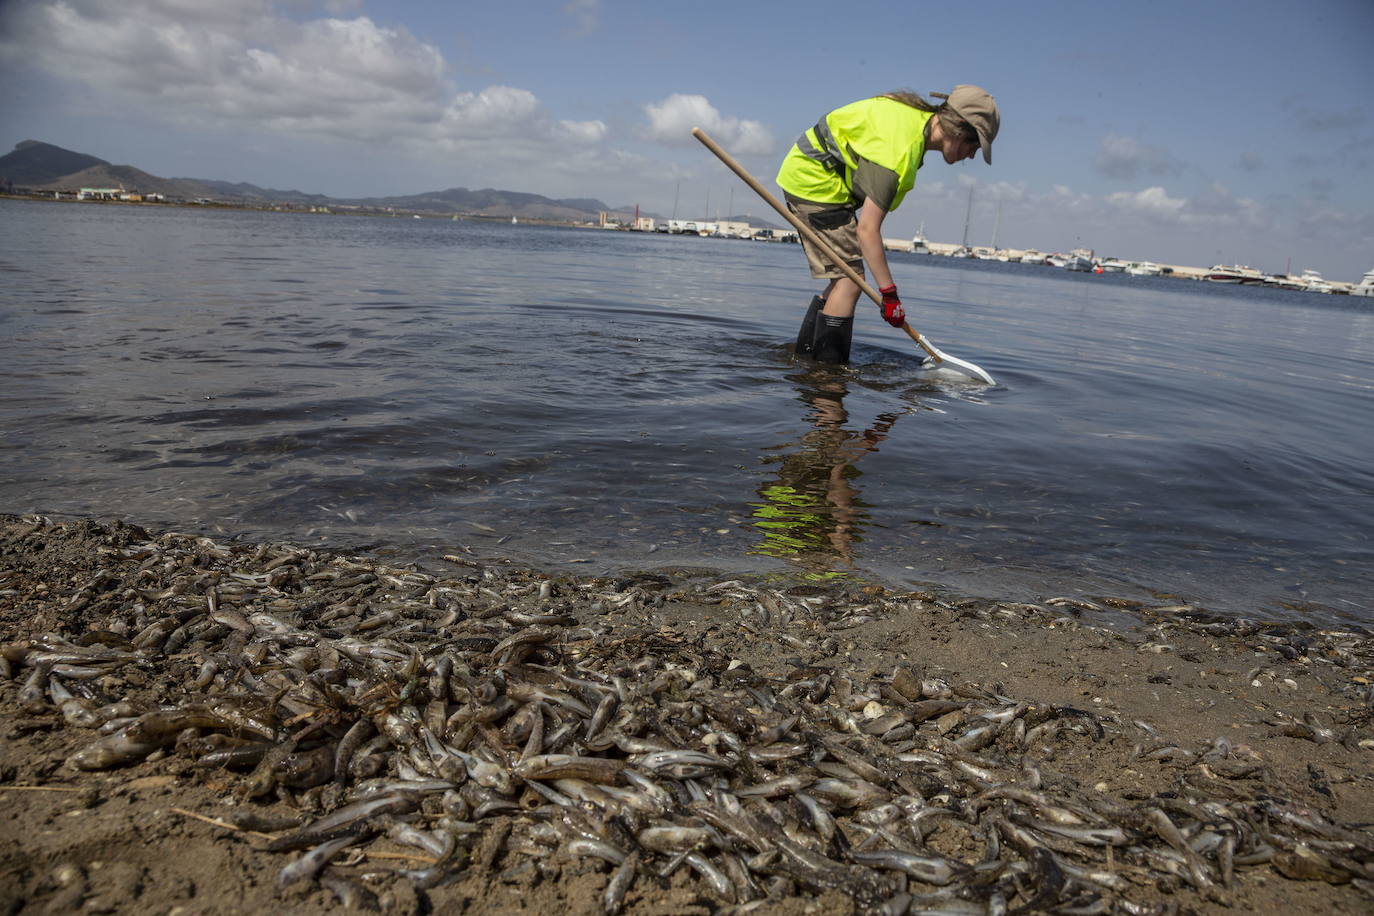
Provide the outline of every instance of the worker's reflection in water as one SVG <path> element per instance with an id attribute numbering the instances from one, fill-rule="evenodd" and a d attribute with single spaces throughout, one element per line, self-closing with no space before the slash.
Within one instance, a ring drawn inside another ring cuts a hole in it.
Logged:
<path id="1" fill-rule="evenodd" d="M 856 484 L 862 473 L 856 466 L 860 458 L 877 448 L 902 412 L 880 413 L 862 432 L 849 427 L 850 416 L 844 405 L 849 380 L 843 372 L 820 367 L 791 378 L 797 385 L 800 400 L 808 406 L 811 428 L 796 442 L 777 447 L 778 453 L 764 459 L 776 467 L 776 477 L 759 489 L 761 502 L 754 504 L 753 523 L 763 534 L 763 540 L 750 552 L 784 558 L 800 566 L 813 579 L 847 578 L 853 567 L 853 549 L 870 515 Z"/>

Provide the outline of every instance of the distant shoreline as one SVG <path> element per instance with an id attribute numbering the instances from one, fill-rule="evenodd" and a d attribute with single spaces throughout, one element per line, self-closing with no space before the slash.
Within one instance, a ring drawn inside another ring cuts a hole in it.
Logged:
<path id="1" fill-rule="evenodd" d="M 257 204 L 220 201 L 202 202 L 180 200 L 140 201 L 110 199 L 89 199 L 81 200 L 32 194 L 6 193 L 0 191 L 0 199 L 66 204 L 94 205 L 215 210 L 229 210 L 324 216 L 355 215 L 395 218 L 416 216 L 423 219 L 504 222 L 509 221 L 510 215 L 489 215 L 456 213 L 440 214 L 429 211 L 371 208 L 349 205 L 345 207 L 295 206 L 279 204 Z M 580 228 L 595 228 L 594 224 L 583 221 L 556 220 L 536 217 L 519 217 L 522 223 Z"/>
<path id="2" fill-rule="evenodd" d="M 425 219 L 496 222 L 506 222 L 514 216 L 525 224 L 584 229 L 617 228 L 583 220 L 567 220 L 521 216 L 509 213 L 489 215 L 454 212 L 440 213 L 423 210 L 361 207 L 356 205 L 294 205 L 277 203 L 254 204 L 245 202 L 166 200 L 159 201 L 104 199 L 74 199 L 28 193 L 0 192 L 0 199 L 58 203 L 164 207 L 245 211 L 327 216 L 354 215 L 387 218 L 411 217 Z M 1161 275 L 1173 279 L 1204 280 L 1209 269 L 1192 266 L 1159 264 L 1166 271 Z M 883 238 L 886 250 L 914 254 L 912 243 L 904 239 Z M 1344 281 L 1327 281 L 1331 287 L 1329 293 L 1337 295 L 1352 294 L 1356 283 Z M 956 249 L 960 247 L 946 243 L 930 243 L 930 247 Z M 1003 252 L 1030 252 L 1036 249 L 999 249 Z M 949 254 L 930 251 L 928 257 L 945 257 Z M 978 256 L 976 260 L 1011 260 Z M 1079 271 L 1092 274 L 1101 270 Z M 623 228 L 629 231 L 646 231 Z"/>

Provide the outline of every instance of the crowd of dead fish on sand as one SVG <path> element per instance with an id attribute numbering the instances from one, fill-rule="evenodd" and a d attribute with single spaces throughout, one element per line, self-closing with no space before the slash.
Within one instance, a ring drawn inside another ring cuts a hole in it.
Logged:
<path id="1" fill-rule="evenodd" d="M 849 627 L 927 598 L 881 593 L 861 597 L 728 581 L 664 583 L 640 578 L 555 577 L 454 556 L 451 574 L 285 545 L 223 543 L 192 534 L 151 534 L 135 526 L 11 516 L 9 530 L 41 543 L 79 526 L 103 540 L 77 579 L 43 585 L 65 624 L 10 641 L 0 649 L 0 681 L 26 712 L 57 714 L 90 737 L 66 762 L 74 770 L 103 771 L 138 764 L 151 756 L 186 755 L 206 774 L 232 774 L 233 798 L 211 813 L 223 823 L 262 832 L 261 855 L 280 857 L 279 885 L 317 882 L 349 906 L 376 905 L 372 887 L 382 876 L 433 892 L 496 861 L 535 880 L 555 861 L 574 860 L 605 875 L 602 907 L 613 914 L 656 885 L 690 882 L 711 909 L 742 914 L 785 898 L 839 892 L 860 912 L 1135 914 L 1176 910 L 1175 892 L 1223 904 L 1243 869 L 1269 869 L 1294 879 L 1349 883 L 1374 896 L 1374 831 L 1340 823 L 1282 797 L 1224 792 L 1227 781 L 1256 769 L 1222 737 L 1192 749 L 1161 745 L 1149 723 L 1121 721 L 1117 714 L 1004 696 L 996 684 L 949 683 L 912 665 L 864 680 L 841 669 L 801 664 L 772 677 L 668 626 L 612 627 L 608 612 L 653 609 L 677 600 L 713 607 L 721 620 L 784 646 L 819 648 Z M 1042 767 L 1036 751 L 1049 743 L 1090 746 L 1110 734 L 1136 741 L 1139 755 L 1183 755 L 1207 776 L 1155 797 L 1127 802 Z M 1360 634 L 1313 630 L 1300 648 L 1369 668 L 1369 640 Z M 987 603 L 977 612 L 994 618 L 1065 617 L 1064 607 Z M 0 563 L 0 601 L 35 601 L 29 578 Z M 126 675 L 155 688 L 155 706 L 130 702 Z M 360 854 L 379 844 L 411 851 L 414 860 L 375 860 Z"/>

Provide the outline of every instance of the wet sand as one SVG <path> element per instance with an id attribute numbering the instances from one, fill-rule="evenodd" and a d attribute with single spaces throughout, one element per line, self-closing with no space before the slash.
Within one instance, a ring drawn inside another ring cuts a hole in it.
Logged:
<path id="1" fill-rule="evenodd" d="M 527 595 L 568 620 L 563 655 L 614 653 L 622 666 L 650 656 L 694 662 L 715 683 L 780 694 L 795 683 L 824 683 L 806 708 L 828 718 L 851 748 L 868 748 L 884 715 L 899 720 L 909 761 L 928 755 L 964 762 L 971 782 L 936 786 L 935 768 L 894 775 L 884 794 L 895 799 L 916 780 L 926 797 L 967 815 L 941 820 L 925 837 L 929 853 L 971 867 L 991 855 L 986 834 L 968 826 L 1019 788 L 1123 813 L 1120 843 L 1101 848 L 1050 843 L 1060 860 L 1111 873 L 1077 899 L 1082 912 L 1369 912 L 1374 903 L 1374 644 L 1368 633 L 1224 619 L 1167 601 L 1149 607 L 1104 596 L 1087 601 L 1026 594 L 1022 603 L 996 602 L 931 591 L 898 594 L 854 585 L 777 587 L 764 582 L 721 581 L 699 571 L 662 569 L 607 580 L 517 569 L 458 556 L 443 570 L 281 545 L 226 544 L 109 521 L 50 522 L 33 517 L 0 516 L 0 806 L 0 914 L 59 912 L 229 913 L 255 910 L 514 913 L 535 911 L 597 914 L 616 866 L 557 843 L 536 849 L 523 833 L 532 815 L 509 811 L 483 819 L 462 840 L 464 863 L 432 888 L 398 873 L 435 861 L 410 846 L 382 838 L 335 861 L 325 877 L 279 887 L 278 872 L 298 854 L 266 851 L 288 824 L 332 807 L 325 790 L 284 785 L 249 798 L 244 786 L 258 772 L 205 767 L 195 733 L 109 768 L 82 769 L 72 763 L 99 735 L 65 716 L 40 672 L 44 652 L 65 645 L 134 646 L 138 659 L 96 679 L 75 670 L 56 679 L 92 691 L 84 708 L 123 701 L 138 715 L 167 704 L 185 707 L 229 686 L 219 680 L 198 688 L 196 628 L 207 612 L 209 586 L 241 573 L 261 589 L 237 611 L 263 610 L 301 627 L 322 617 L 345 639 L 408 639 L 426 651 L 456 637 L 446 626 L 503 612 L 513 634 L 526 624 L 516 603 L 454 613 L 436 593 Z M 778 881 L 752 902 L 730 900 L 690 867 L 641 876 L 623 898 L 626 913 L 707 913 L 732 906 L 758 913 L 859 912 L 887 904 L 799 878 Z M 1200 848 L 1212 819 L 1252 822 L 1269 853 L 1230 867 L 1171 868 L 1168 840 L 1140 812 L 1162 811 Z M 946 911 L 1049 910 L 1073 901 L 1041 895 L 1047 880 L 1025 870 L 1010 873 L 998 896 L 947 901 Z M 364 599 L 323 611 L 318 577 L 280 575 L 284 570 L 361 569 L 375 568 Z M 1043 739 L 1000 722 L 990 745 L 978 742 L 979 713 L 1000 709 L 1026 723 L 1066 723 Z M 862 810 L 841 805 L 849 849 L 863 846 Z M 924 718 L 916 711 L 933 698 L 950 702 L 949 712 Z M 931 901 L 941 889 L 912 880 L 905 893 Z M 433 825 L 440 814 L 429 805 L 416 811 L 415 823 Z M 714 753 L 722 730 L 692 732 Z M 401 632 L 392 625 L 424 619 L 425 628 Z"/>

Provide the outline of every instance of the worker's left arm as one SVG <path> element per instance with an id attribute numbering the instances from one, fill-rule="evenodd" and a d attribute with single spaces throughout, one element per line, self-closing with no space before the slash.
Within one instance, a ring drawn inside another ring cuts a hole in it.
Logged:
<path id="1" fill-rule="evenodd" d="M 881 226 L 888 212 L 873 201 L 868 199 L 864 204 L 859 214 L 857 232 L 860 248 L 864 261 L 871 273 L 875 286 L 880 289 L 894 285 L 887 261 L 882 237 Z"/>

